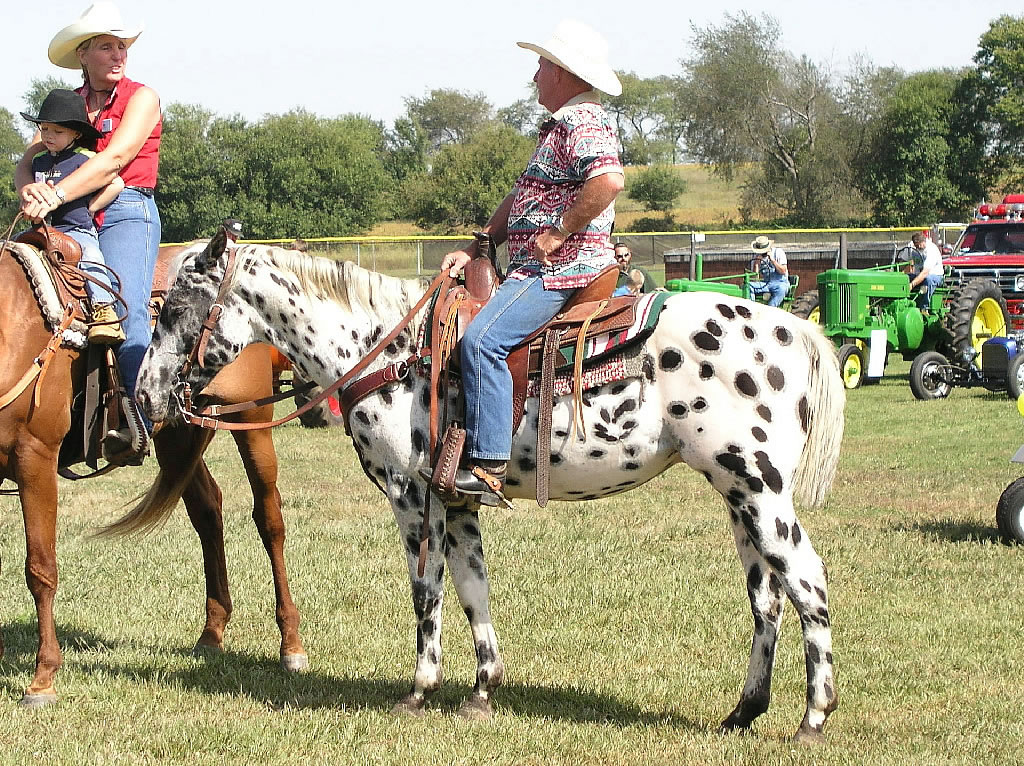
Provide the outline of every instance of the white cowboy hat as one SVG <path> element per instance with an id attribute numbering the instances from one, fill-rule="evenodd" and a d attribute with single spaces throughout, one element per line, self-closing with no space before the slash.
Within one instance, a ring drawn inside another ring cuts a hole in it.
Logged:
<path id="1" fill-rule="evenodd" d="M 77 53 L 77 48 L 82 42 L 99 35 L 110 35 L 120 38 L 130 47 L 142 32 L 142 27 L 126 28 L 122 20 L 120 12 L 112 2 L 96 2 L 87 8 L 77 21 L 59 31 L 49 44 L 48 53 L 49 60 L 58 67 L 73 69 L 79 69 L 81 65 Z"/>
<path id="2" fill-rule="evenodd" d="M 532 50 L 550 61 L 574 74 L 595 88 L 613 96 L 621 95 L 622 89 L 621 84 L 608 62 L 608 44 L 600 34 L 584 23 L 571 19 L 563 19 L 556 27 L 551 37 L 543 44 L 524 42 L 517 43 L 520 47 Z"/>
<path id="3" fill-rule="evenodd" d="M 763 252 L 767 252 L 773 245 L 775 242 L 764 235 L 760 235 L 751 244 L 751 248 L 756 251 Z"/>

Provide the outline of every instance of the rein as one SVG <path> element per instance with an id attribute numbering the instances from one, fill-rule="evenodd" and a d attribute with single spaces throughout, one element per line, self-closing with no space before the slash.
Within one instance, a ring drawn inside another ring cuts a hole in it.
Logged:
<path id="1" fill-rule="evenodd" d="M 228 291 L 229 276 L 234 266 L 232 249 L 217 298 L 202 328 L 190 355 L 178 373 L 174 393 L 184 420 L 189 424 L 214 430 L 238 431 L 271 428 L 289 422 L 316 406 L 355 378 L 400 334 L 436 292 L 447 290 L 453 279 L 447 271 L 440 273 L 431 283 L 421 298 L 394 328 L 350 370 L 315 397 L 288 415 L 271 421 L 252 423 L 223 421 L 220 417 L 285 399 L 314 388 L 314 382 L 289 392 L 233 405 L 210 405 L 197 412 L 193 410 L 191 387 L 186 378 L 197 360 L 202 367 L 202 356 L 207 341 L 223 309 L 222 302 Z M 421 357 L 419 350 L 407 360 L 397 363 L 389 382 L 401 381 L 408 373 L 411 364 Z"/>

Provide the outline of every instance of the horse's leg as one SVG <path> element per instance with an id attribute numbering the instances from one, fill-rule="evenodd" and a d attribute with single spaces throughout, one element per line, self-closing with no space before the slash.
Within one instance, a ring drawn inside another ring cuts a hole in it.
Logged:
<path id="1" fill-rule="evenodd" d="M 201 457 L 181 495 L 190 521 L 199 537 L 203 554 L 206 589 L 206 619 L 204 627 L 195 647 L 196 655 L 206 651 L 217 653 L 223 651 L 223 633 L 233 611 L 227 575 L 223 535 L 222 494 Z M 190 465 L 196 451 L 203 454 L 216 432 L 198 428 L 181 426 L 159 430 L 154 440 L 162 470 L 171 470 L 176 467 Z"/>
<path id="2" fill-rule="evenodd" d="M 280 659 L 283 669 L 291 671 L 300 671 L 309 668 L 308 658 L 299 634 L 300 615 L 290 593 L 284 556 L 285 528 L 281 511 L 281 497 L 277 488 L 278 464 L 270 429 L 232 432 L 250 483 L 254 499 L 253 518 L 270 560 L 276 599 L 276 619 L 281 635 Z M 269 412 L 267 418 L 272 418 L 272 407 Z"/>
<path id="3" fill-rule="evenodd" d="M 723 728 L 743 727 L 767 707 L 775 643 L 782 611 L 779 588 L 790 598 L 799 616 L 803 635 L 807 682 L 805 714 L 795 737 L 800 742 L 822 742 L 825 719 L 839 705 L 834 676 L 831 629 L 825 568 L 796 517 L 788 490 L 777 493 L 769 491 L 747 496 L 734 487 L 732 495 L 726 494 L 734 527 L 741 526 L 742 532 L 736 531 L 737 542 L 747 575 L 747 582 L 755 617 L 755 631 L 747 680 L 739 705 L 723 723 Z M 745 553 L 744 537 L 753 551 Z M 763 564 L 755 561 L 754 552 L 763 560 Z"/>
<path id="4" fill-rule="evenodd" d="M 430 519 L 431 523 L 430 537 L 423 578 L 418 577 L 418 561 L 426 484 L 417 480 L 392 476 L 386 488 L 405 547 L 410 574 L 413 606 L 417 622 L 417 657 L 413 688 L 393 707 L 393 712 L 417 715 L 422 714 L 428 695 L 440 688 L 443 682 L 441 632 L 446 524 L 446 508 L 435 496 L 431 496 Z"/>
<path id="5" fill-rule="evenodd" d="M 35 602 L 39 640 L 34 677 L 23 696 L 20 704 L 30 707 L 41 707 L 56 701 L 57 697 L 53 683 L 56 674 L 62 664 L 62 654 L 57 640 L 53 610 L 53 603 L 58 583 L 56 552 L 57 474 L 56 454 L 29 446 L 20 451 L 14 477 L 17 484 L 23 513 L 26 538 L 26 554 L 25 575 L 28 588 Z"/>
<path id="6" fill-rule="evenodd" d="M 502 683 L 504 675 L 504 664 L 499 651 L 498 640 L 490 619 L 489 608 L 489 588 L 478 515 L 461 508 L 448 510 L 445 551 L 449 568 L 462 608 L 470 623 L 477 661 L 476 679 L 472 695 L 463 703 L 460 713 L 463 717 L 474 719 L 488 718 L 492 714 L 491 695 Z"/>

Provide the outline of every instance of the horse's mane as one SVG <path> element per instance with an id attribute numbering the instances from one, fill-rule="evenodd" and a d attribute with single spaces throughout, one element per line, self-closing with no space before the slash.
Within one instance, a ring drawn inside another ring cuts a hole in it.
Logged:
<path id="1" fill-rule="evenodd" d="M 304 290 L 329 300 L 336 301 L 350 311 L 361 310 L 380 316 L 394 313 L 401 317 L 411 308 L 424 292 L 426 285 L 422 279 L 401 279 L 365 269 L 350 261 L 338 261 L 290 250 L 270 248 L 269 255 L 271 262 L 279 268 L 295 276 Z"/>

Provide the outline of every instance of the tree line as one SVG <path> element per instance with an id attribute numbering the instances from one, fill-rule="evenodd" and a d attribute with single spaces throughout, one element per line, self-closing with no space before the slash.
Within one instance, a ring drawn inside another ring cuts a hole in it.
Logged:
<path id="1" fill-rule="evenodd" d="M 910 73 L 860 60 L 841 78 L 806 57 L 781 48 L 779 24 L 770 16 L 742 12 L 705 27 L 693 26 L 689 53 L 675 74 L 646 78 L 622 71 L 623 95 L 606 101 L 621 143 L 623 162 L 644 167 L 631 175 L 627 193 L 661 215 L 658 226 L 687 226 L 667 216 L 685 186 L 672 165 L 692 161 L 740 184 L 742 224 L 764 226 L 907 225 L 964 218 L 987 193 L 1024 189 L 1024 16 L 1001 15 L 981 37 L 971 67 Z M 165 108 L 158 195 L 166 242 L 206 235 L 226 216 L 243 219 L 251 238 L 289 238 L 300 234 L 330 236 L 362 234 L 381 221 L 403 219 L 440 232 L 481 225 L 514 183 L 530 154 L 545 111 L 529 98 L 498 109 L 483 94 L 442 87 L 405 100 L 406 112 L 389 126 L 362 114 L 325 118 L 300 110 L 251 122 L 237 116 L 221 116 L 198 105 L 172 104 Z M 0 210 L 14 214 L 13 167 L 25 148 L 24 121 L 0 107 Z M 24 97 L 33 114 L 50 88 L 70 86 L 55 79 L 33 82 Z"/>

